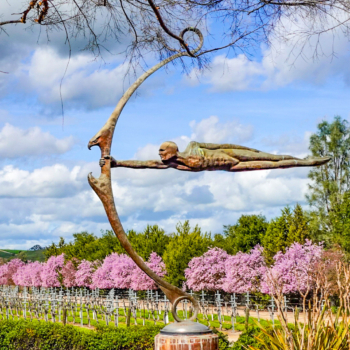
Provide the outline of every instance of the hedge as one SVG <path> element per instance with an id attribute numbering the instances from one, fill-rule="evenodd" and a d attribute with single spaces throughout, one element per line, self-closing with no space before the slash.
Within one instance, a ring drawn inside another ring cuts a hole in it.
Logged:
<path id="1" fill-rule="evenodd" d="M 112 326 L 97 326 L 95 330 L 68 325 L 65 326 L 60 323 L 56 323 L 33 320 L 4 320 L 0 321 L 0 350 L 153 350 L 154 346 L 154 338 L 164 326 L 157 325 L 153 326 L 133 326 L 126 328 L 119 328 Z M 214 331 L 219 337 L 219 350 L 229 350 L 230 346 L 226 335 L 214 329 Z"/>
<path id="2" fill-rule="evenodd" d="M 155 335 L 159 333 L 161 326 L 134 326 L 127 328 L 119 328 L 108 326 L 100 326 L 94 331 L 69 325 L 65 326 L 59 323 L 46 322 L 34 320 L 7 320 L 5 321 L 0 321 L 0 349 L 3 350 L 90 350 L 149 350 L 153 349 Z"/>

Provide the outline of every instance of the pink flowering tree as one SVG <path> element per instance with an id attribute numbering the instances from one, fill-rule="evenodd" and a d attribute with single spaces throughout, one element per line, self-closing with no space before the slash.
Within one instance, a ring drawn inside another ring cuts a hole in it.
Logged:
<path id="1" fill-rule="evenodd" d="M 275 262 L 271 268 L 265 270 L 261 285 L 261 289 L 262 293 L 275 294 L 281 293 L 285 294 L 299 292 L 304 293 L 307 291 L 312 289 L 314 284 L 314 278 L 317 267 L 321 260 L 324 250 L 322 244 L 314 244 L 308 239 L 305 244 L 295 243 L 288 248 L 287 248 L 285 253 L 279 252 L 273 257 Z"/>
<path id="2" fill-rule="evenodd" d="M 127 289 L 132 288 L 131 284 L 132 282 L 134 270 L 138 267 L 133 260 L 129 256 L 125 254 L 120 254 L 117 259 L 116 264 L 113 265 L 110 276 L 112 281 L 115 288 L 123 289 Z"/>
<path id="3" fill-rule="evenodd" d="M 186 283 L 187 287 L 195 291 L 199 291 L 203 290 L 214 291 L 223 289 L 223 285 L 225 280 L 225 265 L 229 256 L 226 251 L 219 248 L 212 248 L 202 255 L 203 256 L 193 258 L 188 265 L 189 266 L 185 271 Z"/>
<path id="4" fill-rule="evenodd" d="M 223 290 L 229 293 L 238 293 L 255 292 L 259 290 L 260 285 L 260 281 L 265 271 L 265 264 L 263 254 L 263 248 L 257 244 L 249 253 L 244 253 L 240 252 L 233 256 L 229 256 L 225 264 L 225 269 L 226 275 L 223 282 Z"/>
<path id="5" fill-rule="evenodd" d="M 13 259 L 7 263 L 0 266 L 0 285 L 11 285 L 16 283 L 13 279 L 14 275 L 16 274 L 17 270 L 25 266 L 25 263 L 23 262 L 19 259 Z"/>
<path id="6" fill-rule="evenodd" d="M 30 261 L 27 263 L 20 267 L 14 275 L 13 278 L 15 284 L 20 286 L 24 286 L 31 287 L 31 286 L 38 287 L 42 286 L 41 273 L 43 268 L 43 264 L 37 261 L 32 262 Z"/>
<path id="7" fill-rule="evenodd" d="M 42 281 L 42 286 L 45 287 L 59 287 L 61 286 L 62 278 L 61 272 L 64 265 L 64 254 L 62 254 L 58 256 L 51 256 L 43 266 L 40 276 Z"/>
<path id="8" fill-rule="evenodd" d="M 144 290 L 157 289 L 158 287 L 154 281 L 150 278 L 140 269 L 136 266 L 133 270 L 131 277 L 131 282 L 130 287 L 135 290 Z M 146 264 L 160 277 L 163 278 L 166 273 L 166 267 L 164 262 L 162 258 L 156 253 L 152 252 Z"/>
<path id="9" fill-rule="evenodd" d="M 93 289 L 98 288 L 105 289 L 114 288 L 114 286 L 113 282 L 111 278 L 111 273 L 113 266 L 118 263 L 117 262 L 119 255 L 116 253 L 112 253 L 112 254 L 106 257 L 102 263 L 95 271 L 92 275 L 92 282 L 90 287 Z"/>
<path id="10" fill-rule="evenodd" d="M 133 270 L 136 268 L 136 265 L 130 257 L 124 254 L 113 253 L 106 257 L 103 262 L 101 266 L 93 273 L 92 277 L 92 281 L 91 288 L 103 288 L 101 289 L 117 288 L 124 289 L 131 288 L 131 283 Z"/>
<path id="11" fill-rule="evenodd" d="M 80 264 L 78 265 L 75 277 L 76 286 L 83 287 L 90 287 L 92 284 L 92 278 L 93 274 L 97 268 L 100 264 L 98 261 L 93 262 L 85 260 L 82 260 Z"/>
<path id="12" fill-rule="evenodd" d="M 79 260 L 75 259 L 74 260 L 70 260 L 65 263 L 60 272 L 62 276 L 62 282 L 63 286 L 68 287 L 72 287 L 76 286 L 76 274 L 77 270 L 76 266 Z"/>

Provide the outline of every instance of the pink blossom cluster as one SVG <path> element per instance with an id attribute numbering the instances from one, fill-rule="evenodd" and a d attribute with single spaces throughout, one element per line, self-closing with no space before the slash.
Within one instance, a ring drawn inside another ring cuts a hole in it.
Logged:
<path id="1" fill-rule="evenodd" d="M 279 252 L 274 256 L 274 262 L 273 266 L 265 271 L 261 284 L 261 293 L 276 294 L 278 290 L 284 294 L 299 292 L 304 292 L 308 290 L 312 290 L 315 278 L 315 274 L 314 273 L 324 253 L 323 244 L 313 244 L 311 241 L 307 240 L 305 244 L 295 243 L 288 248 L 287 248 L 285 253 Z"/>
<path id="2" fill-rule="evenodd" d="M 195 291 L 207 290 L 212 291 L 223 289 L 223 285 L 225 280 L 226 273 L 225 272 L 225 267 L 230 256 L 227 252 L 219 248 L 212 248 L 202 255 L 203 256 L 193 258 L 188 265 L 189 267 L 185 270 L 186 284 L 189 288 Z"/>
<path id="3" fill-rule="evenodd" d="M 314 276 L 312 272 L 320 261 L 324 252 L 322 244 L 314 244 L 307 240 L 305 244 L 295 243 L 286 249 L 286 253 L 278 252 L 274 257 L 274 264 L 269 267 L 265 264 L 262 247 L 258 245 L 253 248 L 249 253 L 244 253 L 240 252 L 232 256 L 227 254 L 224 250 L 217 248 L 212 248 L 200 257 L 193 258 L 189 263 L 189 267 L 185 270 L 186 282 L 187 287 L 196 291 L 201 290 L 223 290 L 230 293 L 263 292 L 261 293 L 273 294 L 277 293 L 276 287 L 281 292 L 285 294 L 297 292 L 304 292 L 308 289 L 312 289 Z"/>
<path id="4" fill-rule="evenodd" d="M 260 281 L 266 270 L 263 254 L 263 249 L 261 246 L 257 245 L 248 253 L 239 252 L 235 255 L 229 257 L 226 263 L 225 270 L 226 275 L 224 280 L 223 287 L 224 291 L 231 293 L 236 293 L 255 292 L 259 291 Z"/>
<path id="5" fill-rule="evenodd" d="M 131 288 L 135 290 L 140 290 L 157 289 L 156 285 L 133 261 L 130 257 L 124 254 L 119 254 L 113 253 L 106 257 L 102 263 L 98 261 L 91 262 L 85 260 L 79 261 L 76 259 L 70 260 L 65 262 L 64 254 L 50 257 L 45 263 L 35 262 L 31 262 L 25 263 L 18 259 L 14 259 L 7 263 L 0 266 L 0 285 L 9 285 L 13 284 L 21 286 L 50 287 L 69 287 L 78 286 L 94 288 L 121 288 L 119 289 Z M 160 256 L 153 252 L 146 263 L 150 269 L 163 278 L 166 273 L 165 264 Z"/>

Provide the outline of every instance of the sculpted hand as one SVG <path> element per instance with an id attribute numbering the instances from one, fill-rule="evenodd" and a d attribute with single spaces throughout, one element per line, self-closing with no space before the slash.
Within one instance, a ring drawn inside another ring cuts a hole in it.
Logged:
<path id="1" fill-rule="evenodd" d="M 105 159 L 103 158 L 102 157 L 99 161 L 100 168 L 101 166 L 102 168 L 105 164 Z"/>
<path id="2" fill-rule="evenodd" d="M 106 161 L 106 159 L 110 159 L 111 163 L 111 167 L 115 167 L 117 166 L 117 162 L 113 157 L 109 156 L 105 156 L 105 157 L 100 159 L 99 163 L 100 167 L 103 167 L 105 165 Z"/>

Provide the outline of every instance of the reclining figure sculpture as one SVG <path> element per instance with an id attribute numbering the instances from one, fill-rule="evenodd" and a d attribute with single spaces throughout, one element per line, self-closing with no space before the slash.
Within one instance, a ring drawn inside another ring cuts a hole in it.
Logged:
<path id="1" fill-rule="evenodd" d="M 263 152 L 247 147 L 231 144 L 219 144 L 190 142 L 184 152 L 180 152 L 175 142 L 167 141 L 160 146 L 159 153 L 161 161 L 156 160 L 142 161 L 135 160 L 119 161 L 110 156 L 106 156 L 100 160 L 100 166 L 104 166 L 106 158 L 111 160 L 111 167 L 123 167 L 139 169 L 165 169 L 172 168 L 183 171 L 189 171 L 193 172 L 222 170 L 232 172 L 259 170 L 322 165 L 329 161 L 331 157 L 309 157 L 305 159 L 301 159 L 286 155 L 276 155 Z"/>

